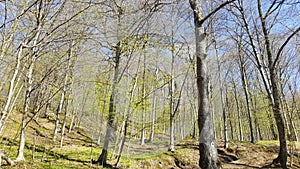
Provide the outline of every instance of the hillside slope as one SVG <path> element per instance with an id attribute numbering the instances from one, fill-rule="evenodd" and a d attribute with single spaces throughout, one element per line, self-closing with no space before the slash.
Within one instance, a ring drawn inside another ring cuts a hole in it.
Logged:
<path id="1" fill-rule="evenodd" d="M 7 165 L 2 159 L 2 168 L 12 168 L 16 169 L 21 168 L 33 169 L 52 168 L 76 168 L 80 169 L 89 168 L 103 168 L 91 163 L 91 159 L 97 159 L 101 151 L 101 147 L 98 147 L 86 133 L 82 128 L 76 128 L 70 133 L 66 132 L 64 143 L 62 147 L 59 146 L 59 141 L 52 142 L 52 134 L 54 126 L 53 120 L 40 118 L 38 122 L 31 121 L 27 128 L 27 135 L 25 155 L 26 161 L 12 166 Z M 124 154 L 122 158 L 119 166 L 114 168 L 126 169 L 125 168 L 137 169 L 144 168 L 152 169 L 183 168 L 198 168 L 198 159 L 199 157 L 198 144 L 196 140 L 182 140 L 175 146 L 176 152 L 167 152 L 167 140 L 159 139 L 144 146 L 131 146 L 131 155 Z M 278 142 L 274 141 L 261 141 L 257 144 L 253 144 L 246 142 L 230 142 L 229 149 L 225 150 L 221 148 L 218 149 L 219 155 L 219 163 L 221 167 L 230 169 L 235 168 L 276 168 L 276 166 L 269 165 L 276 156 L 278 149 Z M 0 151 L 12 159 L 16 158 L 19 136 L 18 134 L 21 117 L 16 115 L 14 118 L 9 120 L 0 141 Z M 292 150 L 289 159 L 289 164 L 290 168 L 300 168 L 300 143 L 289 143 L 289 149 Z M 110 154 L 109 163 L 113 165 L 116 161 L 115 156 Z M 134 145 L 134 140 L 131 140 L 130 144 Z M 59 134 L 58 140 L 61 138 Z"/>

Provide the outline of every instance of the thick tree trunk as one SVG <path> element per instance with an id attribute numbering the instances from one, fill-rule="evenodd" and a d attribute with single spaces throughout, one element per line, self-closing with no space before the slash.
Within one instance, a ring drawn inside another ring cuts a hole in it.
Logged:
<path id="1" fill-rule="evenodd" d="M 174 118 L 172 114 L 170 114 L 170 139 L 168 151 L 173 151 L 171 152 L 175 151 L 175 142 L 174 144 L 175 140 L 175 134 L 174 127 L 175 129 L 174 122 Z"/>
<path id="2" fill-rule="evenodd" d="M 199 147 L 200 153 L 199 166 L 203 169 L 213 169 L 218 168 L 217 163 L 217 152 L 215 140 L 209 108 L 208 97 L 208 86 L 207 63 L 207 56 L 206 47 L 207 49 L 206 35 L 204 30 L 202 8 L 199 1 L 194 0 L 190 0 L 190 4 L 192 9 L 194 13 L 195 33 L 196 37 L 196 64 L 198 95 L 199 102 L 198 115 L 199 139 Z"/>
<path id="3" fill-rule="evenodd" d="M 266 18 L 267 17 L 263 16 L 261 2 L 262 1 L 258 0 L 258 4 L 257 6 L 261 23 L 265 42 L 265 47 L 269 65 L 268 68 L 270 76 L 271 88 L 272 91 L 270 99 L 272 106 L 273 112 L 277 127 L 279 138 L 280 146 L 280 150 L 278 156 L 273 162 L 280 162 L 282 168 L 287 168 L 286 164 L 287 162 L 287 149 L 284 123 L 283 120 L 281 112 L 280 101 L 280 92 L 278 84 L 279 79 L 276 71 L 277 71 L 274 61 L 271 49 L 271 45 L 270 43 L 269 36 L 267 28 Z"/>

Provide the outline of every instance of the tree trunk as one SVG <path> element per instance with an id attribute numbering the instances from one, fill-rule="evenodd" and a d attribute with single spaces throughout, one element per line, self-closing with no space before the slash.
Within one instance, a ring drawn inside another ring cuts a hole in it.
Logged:
<path id="1" fill-rule="evenodd" d="M 218 168 L 217 163 L 217 152 L 215 140 L 209 108 L 208 97 L 208 86 L 207 63 L 207 54 L 206 47 L 207 49 L 206 35 L 204 30 L 202 8 L 199 1 L 194 0 L 190 0 L 190 4 L 192 9 L 194 13 L 195 33 L 196 39 L 196 61 L 198 96 L 199 101 L 198 114 L 198 118 L 199 136 L 200 134 L 199 143 L 199 149 L 200 153 L 199 166 L 203 169 L 213 169 Z"/>
<path id="2" fill-rule="evenodd" d="M 250 105 L 249 91 L 248 86 L 248 82 L 245 67 L 245 63 L 242 58 L 241 54 L 239 54 L 240 71 L 242 79 L 242 81 L 244 92 L 246 99 L 246 105 L 248 117 L 249 125 L 250 135 L 250 139 L 251 143 L 256 143 L 256 141 L 254 135 L 254 130 L 253 126 L 252 113 Z"/>
<path id="3" fill-rule="evenodd" d="M 129 93 L 130 94 L 128 104 L 127 112 L 125 112 L 125 121 L 123 138 L 122 138 L 120 147 L 116 164 L 114 165 L 118 166 L 121 158 L 124 147 L 126 140 L 127 135 L 127 131 L 129 124 L 130 121 L 129 120 L 132 115 L 134 108 L 132 108 L 132 105 L 134 96 L 134 92 L 136 88 L 138 80 L 138 76 L 139 66 L 140 64 L 138 64 L 138 67 L 135 76 L 132 86 L 132 87 Z M 140 59 L 139 62 L 140 63 Z"/>
<path id="4" fill-rule="evenodd" d="M 281 82 L 281 96 L 282 94 L 281 103 L 282 107 L 285 108 L 284 116 L 285 118 L 287 130 L 288 132 L 287 137 L 289 141 L 298 141 L 298 137 L 294 122 L 292 119 L 293 119 L 291 113 L 291 111 L 293 111 L 290 107 L 286 99 L 286 97 L 283 91 L 283 85 Z"/>
<path id="5" fill-rule="evenodd" d="M 175 129 L 174 122 L 174 118 L 172 114 L 170 114 L 170 141 L 168 151 L 172 151 L 171 152 L 175 151 L 175 142 L 174 144 L 175 140 L 175 136 L 174 127 Z"/>
<path id="6" fill-rule="evenodd" d="M 31 95 L 33 87 L 33 70 L 36 57 L 34 54 L 32 57 L 31 55 L 31 62 L 28 69 L 26 80 L 27 90 L 26 88 L 25 95 L 24 106 L 23 111 L 22 124 L 20 138 L 20 142 L 18 150 L 18 155 L 16 159 L 16 161 L 23 161 L 25 160 L 24 155 L 24 151 L 26 135 L 26 127 L 28 123 L 27 118 L 30 111 Z"/>
<path id="7" fill-rule="evenodd" d="M 103 124 L 98 125 L 101 126 L 99 128 L 99 132 L 97 141 L 97 145 L 99 146 L 101 141 L 102 133 L 102 128 Z M 103 100 L 102 110 L 101 115 L 101 121 L 104 120 L 104 113 L 106 105 L 106 100 Z"/>
<path id="8" fill-rule="evenodd" d="M 28 61 L 29 61 L 27 70 L 25 83 L 26 87 L 25 95 L 23 112 L 22 123 L 20 138 L 20 144 L 18 150 L 18 155 L 16 159 L 16 161 L 23 161 L 25 160 L 24 155 L 24 151 L 26 135 L 26 127 L 29 122 L 27 119 L 28 115 L 30 111 L 31 100 L 33 89 L 33 74 L 35 63 L 39 53 L 39 49 L 36 46 L 38 42 L 40 35 L 40 31 L 42 27 L 41 17 L 41 11 L 39 11 L 37 24 L 36 29 L 32 34 L 33 36 L 32 47 L 30 47 L 30 53 L 28 57 Z M 37 8 L 42 8 L 42 3 L 41 1 L 37 4 Z"/>
<path id="9" fill-rule="evenodd" d="M 142 80 L 143 78 L 142 85 L 142 96 L 143 94 L 142 99 L 143 99 L 142 104 L 142 119 L 141 124 L 142 122 L 141 137 L 140 144 L 143 145 L 145 144 L 145 123 L 146 107 L 146 58 L 145 45 L 144 43 L 143 50 L 144 48 L 143 61 L 143 69 Z"/>
<path id="10" fill-rule="evenodd" d="M 260 0 L 257 0 L 258 4 L 257 6 L 261 23 L 265 42 L 265 47 L 269 65 L 268 68 L 270 75 L 270 79 L 271 85 L 272 95 L 271 95 L 273 99 L 270 98 L 272 105 L 273 112 L 277 127 L 279 138 L 280 146 L 280 150 L 278 156 L 273 162 L 280 162 L 282 168 L 285 169 L 288 167 L 286 165 L 287 161 L 287 148 L 285 135 L 285 131 L 283 119 L 281 114 L 280 99 L 280 91 L 278 85 L 278 81 L 281 79 L 279 79 L 276 71 L 277 71 L 273 58 L 271 49 L 271 45 L 269 40 L 269 36 L 266 23 L 266 18 L 262 13 L 262 8 Z"/>
<path id="11" fill-rule="evenodd" d="M 0 153 L 0 163 L 2 160 L 2 158 L 11 166 L 15 165 L 15 162 L 8 157 L 8 156 L 1 152 Z"/>
<path id="12" fill-rule="evenodd" d="M 68 112 L 68 107 L 70 100 L 68 100 L 70 99 L 66 100 L 65 109 L 65 114 L 62 125 L 61 130 L 60 146 L 61 148 L 63 145 L 64 136 L 65 132 L 65 128 L 68 114 L 69 110 Z"/>
<path id="13" fill-rule="evenodd" d="M 66 66 L 66 70 L 64 82 L 63 93 L 65 93 L 64 96 L 64 102 L 63 102 L 65 106 L 65 114 L 62 125 L 61 130 L 60 147 L 62 147 L 64 136 L 64 132 L 66 124 L 66 122 L 68 114 L 68 107 L 70 100 L 66 97 L 67 89 L 69 87 L 67 87 L 69 80 L 69 76 L 73 75 L 72 74 L 72 70 L 71 68 L 73 56 L 73 49 L 72 49 L 74 44 L 72 41 L 70 44 L 68 56 L 68 62 Z M 67 103 L 64 103 L 65 102 Z"/>
<path id="14" fill-rule="evenodd" d="M 239 141 L 243 141 L 244 140 L 243 135 L 243 128 L 241 118 L 241 110 L 239 101 L 238 96 L 236 84 L 233 78 L 232 77 L 232 81 L 234 89 L 234 96 L 236 104 L 236 107 L 238 115 L 238 120 L 239 136 Z"/>
<path id="15" fill-rule="evenodd" d="M 12 102 L 16 87 L 19 81 L 19 79 L 18 75 L 20 70 L 21 62 L 21 57 L 23 53 L 23 44 L 21 44 L 18 51 L 15 65 L 14 72 L 12 76 L 9 84 L 9 88 L 6 101 L 5 102 L 4 108 L 1 112 L 0 125 L 0 134 L 2 134 L 2 132 L 7 120 L 10 115 L 11 111 L 9 111 L 11 106 L 12 107 L 13 107 Z"/>
<path id="16" fill-rule="evenodd" d="M 224 144 L 223 146 L 226 150 L 228 147 L 228 135 L 227 118 L 226 106 L 225 102 L 223 86 L 221 79 L 221 67 L 218 55 L 217 57 L 218 71 L 218 77 L 219 87 L 221 102 L 222 109 L 223 125 L 224 140 Z M 215 44 L 215 50 L 217 51 L 216 42 Z M 217 52 L 216 53 L 217 56 Z"/>
<path id="17" fill-rule="evenodd" d="M 115 67 L 114 68 L 114 74 L 113 81 L 110 98 L 109 103 L 109 108 L 107 124 L 105 137 L 104 144 L 102 148 L 102 152 L 99 157 L 97 161 L 98 164 L 103 165 L 103 166 L 107 164 L 107 160 L 108 148 L 110 140 L 110 138 L 112 134 L 113 124 L 115 117 L 116 110 L 115 101 L 116 87 L 118 82 L 119 72 L 119 68 L 121 53 L 121 46 L 120 42 L 119 42 L 116 47 L 116 54 L 114 58 Z"/>
<path id="18" fill-rule="evenodd" d="M 150 118 L 151 120 L 151 126 L 149 138 L 149 142 L 152 142 L 154 138 L 155 126 L 156 110 L 156 103 L 157 105 L 156 100 L 156 93 L 154 90 L 153 94 L 153 98 L 152 109 Z M 156 74 L 155 78 L 157 78 L 157 72 L 156 70 Z"/>
<path id="19" fill-rule="evenodd" d="M 57 135 L 58 130 L 59 126 L 60 119 L 60 115 L 64 106 L 65 101 L 66 89 L 66 85 L 68 76 L 66 74 L 65 76 L 63 90 L 61 94 L 60 102 L 57 109 L 56 117 L 55 126 L 53 134 L 53 141 L 56 141 Z"/>
<path id="20" fill-rule="evenodd" d="M 120 149 L 119 151 L 117 160 L 115 165 L 118 166 L 121 158 L 124 147 L 126 140 L 127 134 L 128 122 L 129 118 L 128 120 L 128 114 L 125 120 L 124 133 L 124 135 L 122 139 Z"/>

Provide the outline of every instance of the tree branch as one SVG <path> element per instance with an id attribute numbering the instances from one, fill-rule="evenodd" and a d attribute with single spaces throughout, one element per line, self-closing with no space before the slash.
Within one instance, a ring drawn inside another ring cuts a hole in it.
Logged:
<path id="1" fill-rule="evenodd" d="M 236 0 L 230 0 L 228 1 L 227 1 L 223 3 L 216 8 L 207 15 L 202 19 L 200 20 L 200 24 L 202 24 L 213 15 L 225 6 L 235 1 Z"/>
<path id="2" fill-rule="evenodd" d="M 277 53 L 276 57 L 273 64 L 273 67 L 275 67 L 283 50 L 284 48 L 293 37 L 300 31 L 300 27 L 298 27 L 285 41 L 281 46 Z"/>

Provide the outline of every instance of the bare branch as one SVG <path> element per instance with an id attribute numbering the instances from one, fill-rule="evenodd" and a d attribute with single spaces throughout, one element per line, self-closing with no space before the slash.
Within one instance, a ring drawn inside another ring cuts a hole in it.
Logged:
<path id="1" fill-rule="evenodd" d="M 298 27 L 285 41 L 281 46 L 277 53 L 276 57 L 273 64 L 273 67 L 275 67 L 283 50 L 284 48 L 293 37 L 300 31 L 300 27 Z"/>
<path id="2" fill-rule="evenodd" d="M 202 19 L 200 20 L 200 24 L 202 24 L 213 15 L 221 9 L 227 5 L 235 1 L 236 0 L 229 0 L 231 1 L 227 1 L 223 3 L 216 8 L 207 15 Z"/>

